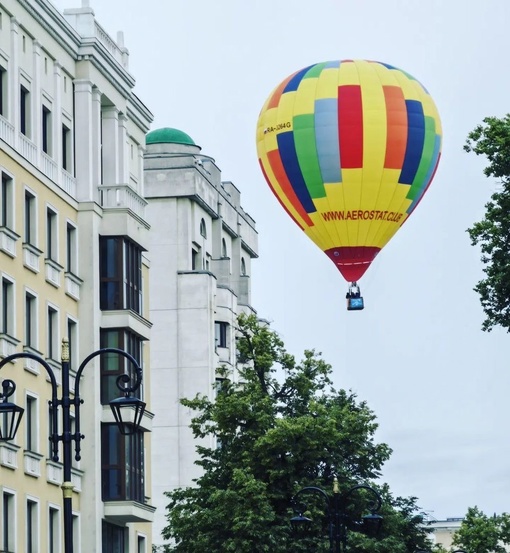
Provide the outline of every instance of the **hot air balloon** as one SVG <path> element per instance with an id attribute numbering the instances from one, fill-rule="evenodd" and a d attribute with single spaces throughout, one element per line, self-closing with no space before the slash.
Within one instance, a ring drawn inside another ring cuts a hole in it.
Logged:
<path id="1" fill-rule="evenodd" d="M 300 70 L 283 80 L 268 97 L 261 111 L 257 126 L 257 149 L 261 168 L 266 180 L 285 211 L 316 245 L 326 253 L 349 283 L 348 309 L 362 309 L 364 305 L 357 282 L 383 247 L 402 226 L 427 191 L 437 168 L 441 151 L 441 122 L 434 101 L 423 85 L 408 73 L 385 63 L 362 60 L 345 60 L 318 63 Z"/>

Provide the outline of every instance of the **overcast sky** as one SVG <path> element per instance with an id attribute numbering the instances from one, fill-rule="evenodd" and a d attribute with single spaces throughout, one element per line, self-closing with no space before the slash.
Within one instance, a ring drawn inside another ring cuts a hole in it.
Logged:
<path id="1" fill-rule="evenodd" d="M 258 0 L 90 0 L 98 21 L 113 36 L 122 29 L 130 55 L 130 69 L 137 81 L 135 92 L 155 115 L 153 129 L 169 125 L 187 132 L 220 167 L 223 180 L 231 180 L 241 191 L 242 205 L 258 223 L 260 258 L 253 263 L 252 300 L 260 316 L 269 319 L 294 355 L 314 347 L 334 368 L 335 385 L 352 390 L 376 412 L 380 426 L 376 439 L 387 442 L 394 450 L 383 476 L 396 494 L 418 497 L 420 506 L 436 518 L 463 516 L 469 506 L 477 505 L 489 514 L 510 510 L 510 337 L 503 331 L 481 332 L 483 313 L 473 287 L 482 275 L 478 249 L 471 247 L 465 230 L 484 215 L 484 205 L 496 185 L 481 174 L 485 161 L 461 150 L 468 132 L 486 116 L 510 113 L 510 72 L 508 68 L 510 2 L 506 0 Z M 258 114 L 269 92 L 287 75 L 314 62 L 354 58 L 373 59 L 394 65 L 416 76 L 435 98 L 444 127 L 443 155 L 433 184 L 408 222 L 384 249 L 360 282 L 366 305 L 364 312 L 345 311 L 346 283 L 332 263 L 290 220 L 266 185 L 257 162 L 255 131 Z M 60 9 L 78 7 L 81 0 L 53 0 Z"/>

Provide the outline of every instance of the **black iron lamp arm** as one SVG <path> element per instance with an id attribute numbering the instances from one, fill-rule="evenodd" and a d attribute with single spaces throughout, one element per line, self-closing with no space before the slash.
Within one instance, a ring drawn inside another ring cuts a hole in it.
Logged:
<path id="1" fill-rule="evenodd" d="M 301 489 L 296 493 L 292 499 L 292 503 L 296 506 L 295 511 L 299 512 L 300 515 L 303 515 L 307 508 L 306 504 L 302 502 L 298 503 L 298 497 L 307 493 L 318 494 L 322 496 L 326 503 L 327 507 L 328 517 L 332 516 L 331 515 L 331 499 L 327 493 L 322 489 L 318 487 L 313 486 L 309 486 Z"/>
<path id="2" fill-rule="evenodd" d="M 75 379 L 74 397 L 73 402 L 76 408 L 75 413 L 75 432 L 73 436 L 75 443 L 75 458 L 78 462 L 81 458 L 81 447 L 80 442 L 85 436 L 81 433 L 79 404 L 83 404 L 83 400 L 80 397 L 79 393 L 81 376 L 85 368 L 91 360 L 98 356 L 110 353 L 114 353 L 123 356 L 134 365 L 135 371 L 135 382 L 130 386 L 131 378 L 128 374 L 123 374 L 117 377 L 116 384 L 120 391 L 124 393 L 125 397 L 134 392 L 140 387 L 142 380 L 142 370 L 137 361 L 131 354 L 117 348 L 103 348 L 92 353 L 85 358 L 80 365 L 77 371 Z"/>
<path id="3" fill-rule="evenodd" d="M 342 513 L 344 522 L 350 529 L 355 530 L 362 528 L 364 524 L 363 521 L 354 520 L 346 514 L 346 509 L 349 497 L 355 492 L 361 490 L 366 490 L 374 497 L 367 506 L 368 509 L 372 515 L 379 511 L 382 505 L 382 499 L 378 492 L 373 488 L 367 485 L 360 484 L 353 487 L 338 497 L 341 504 L 340 509 Z"/>
<path id="4" fill-rule="evenodd" d="M 44 367 L 50 380 L 52 394 L 52 398 L 49 402 L 49 406 L 53 407 L 52 412 L 52 425 L 53 431 L 49 438 L 52 443 L 52 460 L 56 462 L 58 459 L 58 442 L 63 439 L 63 436 L 59 436 L 56 429 L 58 428 L 58 413 L 55 407 L 61 403 L 58 399 L 57 391 L 58 387 L 57 381 L 53 370 L 49 364 L 43 359 L 37 355 L 26 352 L 21 352 L 9 356 L 0 362 L 0 370 L 7 364 L 17 359 L 24 358 L 31 359 Z M 6 398 L 12 395 L 16 388 L 16 384 L 11 380 L 7 379 L 2 382 L 3 391 L 2 398 Z M 5 393 L 5 385 L 7 382 L 10 389 L 9 393 Z"/>

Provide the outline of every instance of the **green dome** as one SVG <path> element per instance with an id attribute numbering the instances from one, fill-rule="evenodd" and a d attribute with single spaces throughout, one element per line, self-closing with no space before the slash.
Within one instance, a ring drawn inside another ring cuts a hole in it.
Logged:
<path id="1" fill-rule="evenodd" d="M 151 132 L 146 135 L 146 144 L 171 143 L 178 144 L 191 145 L 195 146 L 196 145 L 192 138 L 187 134 L 182 131 L 173 128 L 165 127 L 166 128 L 157 129 Z"/>

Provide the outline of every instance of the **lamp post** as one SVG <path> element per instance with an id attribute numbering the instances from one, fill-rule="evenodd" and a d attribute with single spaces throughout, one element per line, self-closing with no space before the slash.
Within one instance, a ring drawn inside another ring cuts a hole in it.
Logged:
<path id="1" fill-rule="evenodd" d="M 81 440 L 85 437 L 80 431 L 80 408 L 83 401 L 79 396 L 80 379 L 84 369 L 93 358 L 106 354 L 114 354 L 125 357 L 134 367 L 135 377 L 132 385 L 130 375 L 121 374 L 116 381 L 117 386 L 124 396 L 110 401 L 110 406 L 121 433 L 126 435 L 135 433 L 139 428 L 146 404 L 132 395 L 140 386 L 142 379 L 142 370 L 135 358 L 125 351 L 115 348 L 104 348 L 91 353 L 81 364 L 76 372 L 73 398 L 70 393 L 70 373 L 69 342 L 66 337 L 62 341 L 62 395 L 58 398 L 58 385 L 54 370 L 42 357 L 26 352 L 17 353 L 5 357 L 0 363 L 0 370 L 8 363 L 21 358 L 32 359 L 44 367 L 50 380 L 52 396 L 49 403 L 52 408 L 51 412 L 52 432 L 49 438 L 52 445 L 52 461 L 59 462 L 59 442 L 62 442 L 63 456 L 63 482 L 61 486 L 63 494 L 64 536 L 64 553 L 73 553 L 72 518 L 72 501 L 73 485 L 71 481 L 72 455 L 72 442 L 75 442 L 75 458 L 78 462 L 81 458 Z M 0 442 L 13 440 L 22 418 L 24 409 L 8 401 L 16 389 L 15 382 L 6 378 L 2 383 L 2 391 L 0 395 Z M 59 406 L 62 412 L 62 433 L 58 434 L 58 416 Z M 74 406 L 75 422 L 75 432 L 71 431 L 71 406 Z"/>
<path id="2" fill-rule="evenodd" d="M 329 495 L 321 488 L 312 486 L 303 488 L 296 493 L 293 499 L 298 514 L 291 519 L 292 526 L 297 529 L 310 526 L 312 519 L 305 515 L 307 508 L 306 504 L 297 501 L 300 496 L 306 494 L 314 494 L 320 496 L 325 501 L 327 510 L 326 514 L 327 518 L 330 544 L 330 553 L 336 553 L 345 552 L 347 541 L 347 529 L 374 535 L 379 531 L 383 517 L 377 514 L 382 504 L 382 499 L 376 490 L 366 485 L 357 485 L 351 488 L 347 492 L 340 494 L 338 481 L 335 476 L 333 484 L 333 494 Z M 369 514 L 363 516 L 357 520 L 347 513 L 347 508 L 349 504 L 349 499 L 353 493 L 360 490 L 365 490 L 373 494 L 373 499 L 368 506 Z"/>

